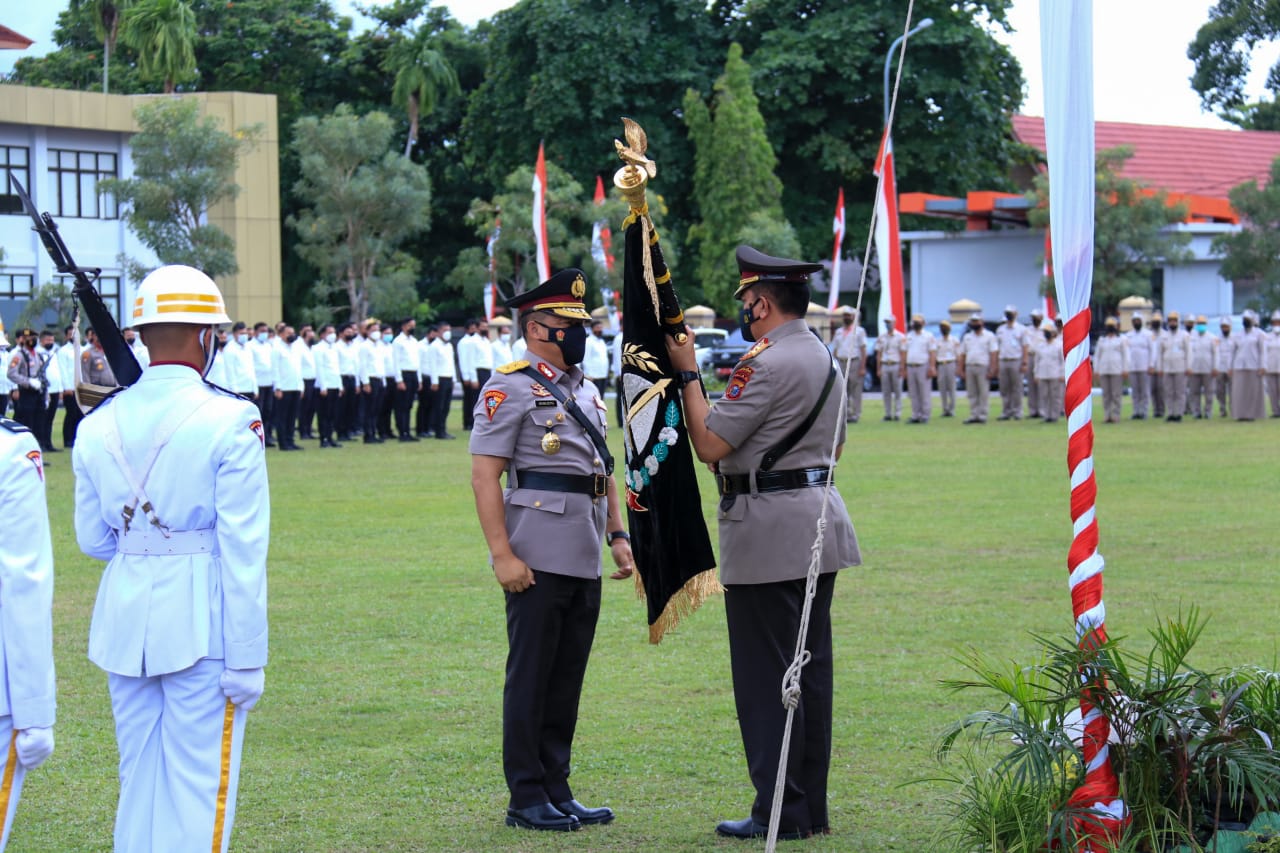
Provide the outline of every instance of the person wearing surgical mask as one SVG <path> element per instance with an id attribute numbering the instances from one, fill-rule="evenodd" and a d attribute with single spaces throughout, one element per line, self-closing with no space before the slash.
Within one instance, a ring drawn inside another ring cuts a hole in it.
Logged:
<path id="1" fill-rule="evenodd" d="M 1207 318 L 1202 314 L 1191 318 L 1193 330 L 1189 338 L 1188 397 L 1188 407 L 1192 416 L 1196 419 L 1209 418 L 1212 414 L 1216 349 L 1219 343 L 1216 336 L 1208 332 Z"/>

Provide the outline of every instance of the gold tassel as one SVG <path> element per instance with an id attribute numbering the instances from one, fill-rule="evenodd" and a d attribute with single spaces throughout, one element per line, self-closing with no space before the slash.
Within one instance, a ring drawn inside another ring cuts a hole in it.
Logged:
<path id="1" fill-rule="evenodd" d="M 670 598 L 659 617 L 649 628 L 649 644 L 659 644 L 666 633 L 676 628 L 684 617 L 692 615 L 710 596 L 724 593 L 724 588 L 719 581 L 714 569 L 709 569 L 689 579 L 680 590 Z M 644 600 L 645 594 L 642 580 L 638 571 L 635 576 L 637 598 Z"/>

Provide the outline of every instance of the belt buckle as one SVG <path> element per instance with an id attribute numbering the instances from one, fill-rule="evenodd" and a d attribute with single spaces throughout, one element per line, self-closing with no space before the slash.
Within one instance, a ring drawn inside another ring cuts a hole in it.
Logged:
<path id="1" fill-rule="evenodd" d="M 600 474 L 593 474 L 593 497 L 595 498 L 607 496 L 607 479 L 606 475 Z"/>
<path id="2" fill-rule="evenodd" d="M 727 497 L 735 495 L 732 478 L 729 475 L 717 474 L 716 477 L 721 497 Z"/>

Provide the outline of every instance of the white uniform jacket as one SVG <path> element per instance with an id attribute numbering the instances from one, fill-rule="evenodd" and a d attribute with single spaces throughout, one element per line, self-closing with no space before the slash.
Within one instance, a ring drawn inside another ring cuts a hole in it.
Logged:
<path id="1" fill-rule="evenodd" d="M 31 431 L 12 421 L 0 420 L 0 503 L 8 514 L 0 540 L 0 674 L 0 716 L 11 716 L 13 728 L 48 727 L 55 723 L 55 678 L 52 642 L 53 559 L 40 448 Z"/>
<path id="2" fill-rule="evenodd" d="M 88 556 L 109 561 L 101 581 L 90 627 L 89 658 L 105 671 L 127 676 L 157 675 L 184 670 L 203 658 L 223 659 L 227 668 L 246 669 L 266 666 L 268 649 L 266 567 L 269 536 L 269 494 L 261 423 L 255 405 L 208 387 L 194 370 L 181 364 L 149 367 L 138 382 L 109 400 L 81 422 L 72 460 L 76 483 L 75 525 L 79 546 Z M 172 537 L 164 539 L 139 507 L 125 534 L 122 508 L 135 502 L 135 491 L 108 449 L 111 433 L 119 433 L 121 452 Z M 174 427 L 171 419 L 193 411 L 156 455 L 149 475 L 143 470 L 155 436 Z M 193 552 L 196 538 L 208 543 L 207 553 Z M 186 553 L 155 553 L 169 547 Z"/>

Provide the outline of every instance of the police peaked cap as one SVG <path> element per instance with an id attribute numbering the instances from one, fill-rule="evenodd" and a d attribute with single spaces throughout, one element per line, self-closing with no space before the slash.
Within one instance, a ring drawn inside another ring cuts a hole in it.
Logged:
<path id="1" fill-rule="evenodd" d="M 503 303 L 508 307 L 522 312 L 535 311 L 546 311 L 569 319 L 590 320 L 591 316 L 583 301 L 587 287 L 585 275 L 581 270 L 574 268 L 567 268 L 556 273 L 533 290 L 517 294 Z"/>
<path id="2" fill-rule="evenodd" d="M 820 263 L 812 263 L 770 256 L 746 245 L 740 245 L 735 253 L 740 273 L 739 286 L 734 294 L 734 298 L 739 298 L 748 287 L 758 283 L 807 284 L 810 274 L 824 269 Z"/>

